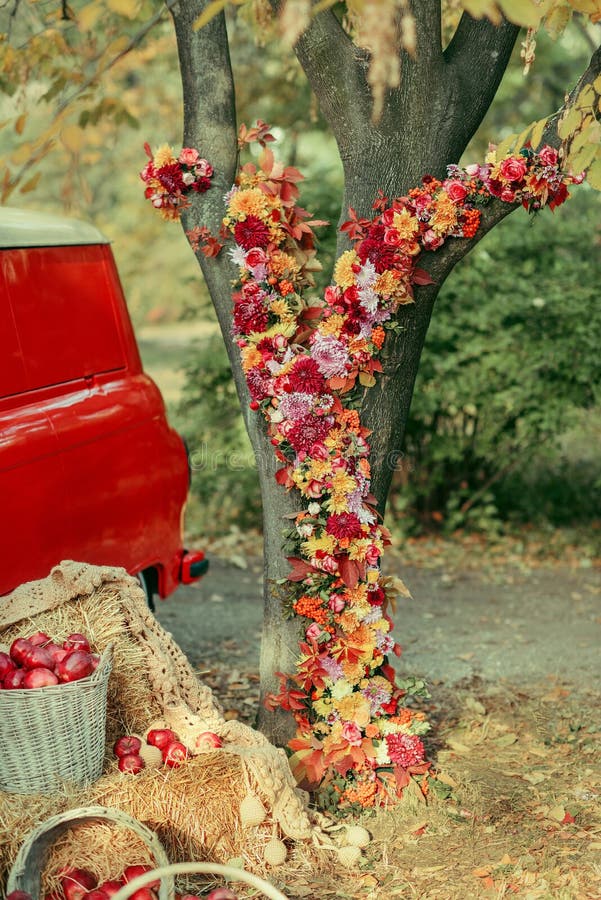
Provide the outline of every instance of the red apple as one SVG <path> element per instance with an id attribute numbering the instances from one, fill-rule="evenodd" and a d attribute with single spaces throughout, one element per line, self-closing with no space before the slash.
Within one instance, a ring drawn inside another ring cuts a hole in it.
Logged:
<path id="1" fill-rule="evenodd" d="M 168 767 L 175 768 L 179 767 L 184 762 L 188 759 L 190 755 L 188 750 L 185 745 L 178 741 L 173 741 L 162 749 L 163 761 Z"/>
<path id="2" fill-rule="evenodd" d="M 147 887 L 142 887 L 135 891 L 131 894 L 129 900 L 157 900 L 157 896 L 155 892 Z"/>
<path id="3" fill-rule="evenodd" d="M 61 883 L 64 895 L 66 900 L 82 900 L 85 894 L 93 890 L 96 886 L 96 877 L 88 870 L 71 867 L 67 867 L 61 874 Z"/>
<path id="4" fill-rule="evenodd" d="M 10 649 L 10 656 L 13 660 L 13 661 L 19 665 L 23 665 L 24 659 L 27 653 L 31 650 L 33 645 L 27 639 L 17 638 L 12 642 Z"/>
<path id="5" fill-rule="evenodd" d="M 237 895 L 228 888 L 222 887 L 213 890 L 206 896 L 205 900 L 238 900 Z"/>
<path id="6" fill-rule="evenodd" d="M 32 896 L 27 892 L 19 890 L 14 890 L 6 895 L 6 900 L 32 900 Z"/>
<path id="7" fill-rule="evenodd" d="M 120 771 L 130 774 L 138 774 L 145 767 L 145 763 L 141 756 L 137 754 L 129 754 L 119 758 L 118 767 Z"/>
<path id="8" fill-rule="evenodd" d="M 108 894 L 98 888 L 96 888 L 84 894 L 82 900 L 108 900 Z"/>
<path id="9" fill-rule="evenodd" d="M 0 681 L 2 681 L 5 676 L 15 669 L 15 663 L 8 654 L 4 652 L 0 652 Z"/>
<path id="10" fill-rule="evenodd" d="M 146 738 L 147 743 L 153 746 L 155 746 L 162 750 L 167 746 L 174 741 L 177 741 L 177 736 L 171 729 L 154 729 L 149 731 Z"/>
<path id="11" fill-rule="evenodd" d="M 153 866 L 139 864 L 141 865 L 132 865 L 125 868 L 122 877 L 125 882 L 130 882 L 142 875 L 153 870 Z M 158 890 L 160 887 L 160 879 L 157 879 L 147 884 L 145 887 L 154 890 Z"/>
<path id="12" fill-rule="evenodd" d="M 103 892 L 109 898 L 113 896 L 123 887 L 123 882 L 116 880 L 109 880 L 98 885 L 98 890 Z"/>
<path id="13" fill-rule="evenodd" d="M 55 673 L 48 668 L 39 667 L 28 670 L 23 679 L 22 688 L 40 688 L 59 684 L 59 680 Z"/>
<path id="14" fill-rule="evenodd" d="M 126 735 L 119 738 L 115 743 L 113 749 L 115 755 L 119 758 L 128 755 L 137 755 L 141 747 L 142 743 L 140 739 L 131 735 Z"/>
<path id="15" fill-rule="evenodd" d="M 75 650 L 89 652 L 90 650 L 90 645 L 86 635 L 79 633 L 73 633 L 68 636 L 63 643 L 63 648 L 67 650 Z"/>
<path id="16" fill-rule="evenodd" d="M 75 650 L 67 655 L 56 667 L 57 674 L 61 682 L 71 682 L 89 676 L 93 670 L 93 665 L 91 655 L 86 652 Z"/>
<path id="17" fill-rule="evenodd" d="M 195 749 L 200 751 L 222 747 L 223 743 L 222 739 L 215 733 L 211 732 L 203 732 L 195 739 Z"/>
<path id="18" fill-rule="evenodd" d="M 23 682 L 25 675 L 25 671 L 22 669 L 15 668 L 5 676 L 2 682 L 2 687 L 5 689 L 19 689 L 23 687 Z"/>
<path id="19" fill-rule="evenodd" d="M 47 645 L 44 649 L 52 656 L 55 666 L 68 656 L 70 651 L 64 649 L 56 644 L 52 643 Z"/>
<path id="20" fill-rule="evenodd" d="M 25 654 L 24 663 L 23 662 L 24 667 L 29 669 L 42 668 L 53 669 L 55 664 L 52 654 L 46 649 L 39 646 L 34 646 Z"/>
<path id="21" fill-rule="evenodd" d="M 51 638 L 45 632 L 38 631 L 29 637 L 28 639 L 33 646 L 41 647 L 45 646 L 51 642 Z"/>
<path id="22" fill-rule="evenodd" d="M 181 895 L 177 895 L 179 896 L 179 900 L 203 900 L 197 895 L 187 894 L 183 894 Z M 177 896 L 176 899 L 177 900 Z"/>

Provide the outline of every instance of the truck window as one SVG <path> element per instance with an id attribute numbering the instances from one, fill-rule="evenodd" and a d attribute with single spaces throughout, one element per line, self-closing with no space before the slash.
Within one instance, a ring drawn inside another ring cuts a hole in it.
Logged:
<path id="1" fill-rule="evenodd" d="M 20 389 L 29 390 L 75 380 L 83 377 L 125 368 L 126 360 L 120 330 L 121 291 L 114 269 L 106 261 L 112 259 L 108 245 L 90 245 L 2 250 L 2 270 L 25 372 L 25 385 Z M 1 303 L 7 304 L 6 296 Z"/>

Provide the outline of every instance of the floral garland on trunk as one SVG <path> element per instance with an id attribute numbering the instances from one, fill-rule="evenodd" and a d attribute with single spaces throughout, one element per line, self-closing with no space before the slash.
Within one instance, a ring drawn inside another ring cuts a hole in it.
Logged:
<path id="1" fill-rule="evenodd" d="M 224 224 L 236 242 L 229 252 L 240 273 L 234 294 L 233 325 L 253 408 L 264 416 L 276 456 L 282 465 L 275 477 L 284 488 L 297 490 L 304 501 L 288 535 L 290 613 L 304 619 L 305 631 L 294 673 L 280 674 L 281 691 L 267 699 L 269 707 L 290 710 L 297 724 L 290 763 L 299 782 L 320 790 L 326 807 L 353 810 L 390 802 L 399 797 L 413 775 L 424 775 L 428 769 L 422 737 L 430 729 L 424 713 L 410 706 L 412 695 L 427 693 L 424 682 L 409 677 L 397 683 L 387 655 L 402 652 L 390 633 L 393 626 L 387 610 L 403 587 L 399 579 L 382 577 L 379 564 L 390 534 L 378 519 L 375 498 L 370 494 L 369 431 L 361 424 L 359 410 L 364 391 L 375 384 L 387 331 L 395 328 L 398 307 L 413 302 L 413 285 L 433 282 L 416 264 L 422 250 L 436 250 L 449 238 L 472 238 L 480 227 L 480 207 L 491 195 L 534 211 L 546 205 L 553 209 L 568 197 L 567 185 L 583 179 L 560 172 L 557 150 L 547 146 L 535 153 L 529 148 L 497 162 L 493 147 L 484 165 L 450 166 L 443 182 L 427 175 L 408 195 L 390 201 L 381 194 L 374 203 L 374 218 L 358 218 L 353 210 L 343 227 L 353 246 L 339 257 L 323 300 L 304 296 L 316 264 L 312 226 L 321 225 L 296 204 L 301 173 L 276 161 L 267 144 L 273 139 L 263 122 L 255 129 L 241 128 L 241 144 L 258 141 L 264 149 L 257 164 L 245 164 L 227 197 Z"/>

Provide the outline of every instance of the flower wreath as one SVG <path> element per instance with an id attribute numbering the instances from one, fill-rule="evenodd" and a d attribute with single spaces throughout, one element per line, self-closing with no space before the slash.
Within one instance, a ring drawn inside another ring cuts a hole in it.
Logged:
<path id="1" fill-rule="evenodd" d="M 358 416 L 363 390 L 374 385 L 381 368 L 379 356 L 399 306 L 413 302 L 413 285 L 432 283 L 428 275 L 416 265 L 422 250 L 436 250 L 450 238 L 473 238 L 480 224 L 480 206 L 493 196 L 510 203 L 520 202 L 529 211 L 560 205 L 568 196 L 567 186 L 583 179 L 561 172 L 557 151 L 547 145 L 537 152 L 528 147 L 497 162 L 493 147 L 484 165 L 449 166 L 445 180 L 424 176 L 422 185 L 391 201 L 381 195 L 374 201 L 374 218 L 359 218 L 352 209 L 343 227 L 353 247 L 340 255 L 323 299 L 304 297 L 314 266 L 314 222 L 297 203 L 301 173 L 276 161 L 267 144 L 274 140 L 262 122 L 256 130 L 242 129 L 243 142 L 258 141 L 264 149 L 257 164 L 244 164 L 226 199 L 225 226 L 235 241 L 229 253 L 240 274 L 233 296 L 233 328 L 251 398 L 251 408 L 262 413 L 280 466 L 275 478 L 284 488 L 298 490 L 304 502 L 288 536 L 292 614 L 302 618 L 305 628 L 295 673 L 280 674 L 281 692 L 268 698 L 269 707 L 290 710 L 297 724 L 297 734 L 290 742 L 292 768 L 299 782 L 321 789 L 323 802 L 329 809 L 367 808 L 396 799 L 415 774 L 424 776 L 428 769 L 422 737 L 430 730 L 425 714 L 410 704 L 412 695 L 427 695 L 424 682 L 409 677 L 397 682 L 387 655 L 402 652 L 390 633 L 393 625 L 387 611 L 403 583 L 381 575 L 380 560 L 390 534 L 378 519 L 370 489 L 369 434 Z"/>

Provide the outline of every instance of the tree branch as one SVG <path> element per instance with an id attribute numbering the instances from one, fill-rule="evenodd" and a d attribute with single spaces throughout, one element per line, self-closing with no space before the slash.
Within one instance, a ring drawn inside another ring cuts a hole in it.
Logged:
<path id="1" fill-rule="evenodd" d="M 323 113 L 334 133 L 343 156 L 345 146 L 359 133 L 369 125 L 371 118 L 371 94 L 367 86 L 366 75 L 368 63 L 368 54 L 353 43 L 340 24 L 330 8 L 313 17 L 309 25 L 296 42 L 294 49 L 321 107 Z M 282 0 L 268 0 L 276 15 L 282 7 Z"/>
<path id="2" fill-rule="evenodd" d="M 459 87 L 462 112 L 461 128 L 464 145 L 468 143 L 480 124 L 497 90 L 510 58 L 520 28 L 504 20 L 500 26 L 496 26 L 486 19 L 477 20 L 464 12 L 455 33 L 444 54 L 449 76 L 455 79 Z"/>
<path id="3" fill-rule="evenodd" d="M 416 33 L 416 55 L 415 60 L 422 65 L 431 65 L 442 61 L 442 38 L 441 15 L 441 0 L 411 0 L 411 10 L 415 21 Z"/>
<path id="4" fill-rule="evenodd" d="M 210 0 L 180 0 L 170 10 L 174 21 L 183 89 L 184 121 L 184 145 L 196 147 L 214 166 L 215 172 L 212 188 L 206 194 L 194 195 L 191 206 L 183 212 L 182 221 L 185 231 L 200 225 L 208 226 L 213 234 L 218 234 L 225 210 L 223 196 L 234 182 L 237 160 L 237 137 L 234 89 L 225 19 L 222 13 L 212 19 L 202 29 L 194 31 L 193 24 Z M 225 253 L 207 260 L 199 250 L 197 255 L 211 295 L 223 333 L 229 338 L 231 301 L 230 281 L 231 277 L 231 263 Z M 234 358 L 230 339 L 225 343 Z"/>

